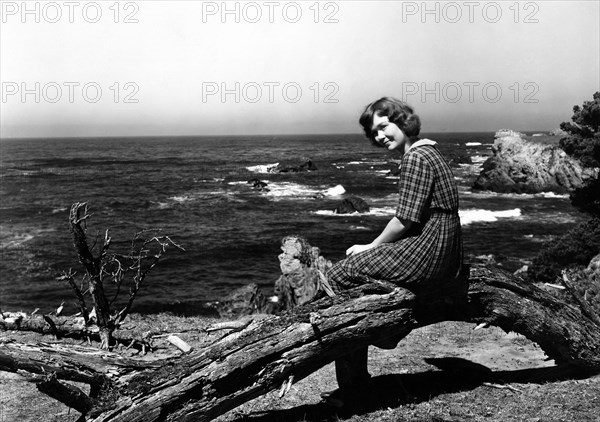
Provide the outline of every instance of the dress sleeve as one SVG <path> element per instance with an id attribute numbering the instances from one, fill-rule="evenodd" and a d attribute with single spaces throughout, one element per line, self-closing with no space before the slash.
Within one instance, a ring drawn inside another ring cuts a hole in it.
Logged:
<path id="1" fill-rule="evenodd" d="M 409 220 L 417 223 L 422 222 L 425 213 L 428 209 L 431 202 L 433 187 L 433 175 L 431 169 L 420 154 L 412 152 L 406 155 L 402 161 L 400 172 L 399 185 L 399 203 L 395 214 L 398 219 Z"/>

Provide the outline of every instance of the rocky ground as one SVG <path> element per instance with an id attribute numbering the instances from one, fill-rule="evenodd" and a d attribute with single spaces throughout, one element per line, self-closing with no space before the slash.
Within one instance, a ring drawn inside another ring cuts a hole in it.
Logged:
<path id="1" fill-rule="evenodd" d="M 473 330 L 474 324 L 446 322 L 414 331 L 393 350 L 370 349 L 369 368 L 373 378 L 373 386 L 369 404 L 361 414 L 353 415 L 320 403 L 320 392 L 336 389 L 333 364 L 328 365 L 293 386 L 288 394 L 281 399 L 276 391 L 245 404 L 218 418 L 219 422 L 263 421 L 465 421 L 595 421 L 600 404 L 600 376 L 579 376 L 566 372 L 545 359 L 544 353 L 534 344 L 520 335 L 507 334 L 496 328 Z M 33 385 L 17 374 L 0 372 L 0 421 L 76 421 L 78 413 L 39 393 Z M 195 348 L 203 347 L 209 339 L 203 329 L 216 320 L 195 317 L 189 318 L 161 315 L 150 317 L 134 316 L 130 324 L 140 331 L 157 326 L 166 333 L 175 333 Z M 140 358 L 149 359 L 179 355 L 180 351 L 166 341 L 165 335 L 156 340 L 157 351 L 143 357 L 131 350 L 122 352 Z M 1 334 L 0 340 L 7 341 L 17 336 L 22 340 L 22 334 L 7 332 Z M 30 333 L 27 341 L 53 341 Z"/>

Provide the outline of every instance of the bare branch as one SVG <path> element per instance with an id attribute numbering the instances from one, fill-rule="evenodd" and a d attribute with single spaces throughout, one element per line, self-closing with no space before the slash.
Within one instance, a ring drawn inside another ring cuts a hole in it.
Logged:
<path id="1" fill-rule="evenodd" d="M 112 239 L 109 235 L 109 231 L 108 228 L 105 232 L 104 241 L 102 248 L 100 252 L 100 259 L 104 258 L 111 244 Z"/>
<path id="2" fill-rule="evenodd" d="M 136 273 L 133 277 L 133 284 L 130 290 L 128 302 L 125 307 L 121 309 L 114 319 L 116 325 L 120 324 L 127 316 L 140 289 L 146 276 L 158 263 L 160 259 L 170 245 L 172 245 L 181 250 L 185 250 L 183 248 L 174 242 L 167 236 L 157 236 L 144 240 L 137 254 L 136 261 L 129 269 L 136 271 Z M 158 243 L 159 247 L 159 251 L 155 254 L 151 256 L 148 256 L 150 252 L 146 247 L 153 243 Z M 153 259 L 150 264 L 144 268 L 142 264 L 142 259 Z M 135 235 L 138 236 L 141 232 Z M 131 255 L 134 255 L 133 250 Z"/>
<path id="3" fill-rule="evenodd" d="M 58 279 L 62 281 L 67 281 L 75 295 L 78 300 L 80 309 L 86 325 L 89 323 L 89 314 L 85 300 L 84 294 L 79 286 L 75 283 L 74 276 L 77 274 L 70 268 L 69 271 L 64 273 Z"/>
<path id="4" fill-rule="evenodd" d="M 83 203 L 76 203 L 72 205 L 70 212 L 70 220 L 72 224 L 79 225 L 84 222 L 84 226 L 87 230 L 86 220 L 94 214 L 88 212 L 88 207 L 87 202 Z M 83 210 L 83 216 L 80 217 L 80 211 Z"/>
<path id="5" fill-rule="evenodd" d="M 115 294 L 112 299 L 109 303 L 112 307 L 112 305 L 119 295 L 122 283 L 124 279 L 125 273 L 122 265 L 119 259 L 118 260 L 114 255 L 111 261 L 117 264 L 117 269 L 110 274 L 113 280 L 116 285 L 116 290 Z"/>
<path id="6" fill-rule="evenodd" d="M 51 329 L 57 340 L 61 338 L 60 334 L 56 326 L 56 325 L 49 315 L 43 315 L 43 319 L 47 322 Z"/>
<path id="7" fill-rule="evenodd" d="M 59 401 L 70 407 L 75 409 L 83 414 L 85 414 L 93 407 L 93 400 L 81 390 L 75 386 L 59 382 L 54 374 L 51 374 L 45 377 L 44 381 L 38 383 L 37 386 L 38 390 Z"/>
<path id="8" fill-rule="evenodd" d="M 94 242 L 92 244 L 90 248 L 91 251 L 94 251 L 98 243 L 98 242 L 100 235 L 99 231 L 96 231 L 96 234 L 94 238 Z"/>

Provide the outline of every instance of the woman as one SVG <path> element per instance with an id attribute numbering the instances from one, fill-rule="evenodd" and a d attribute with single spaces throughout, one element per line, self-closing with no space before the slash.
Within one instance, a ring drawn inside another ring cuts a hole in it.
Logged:
<path id="1" fill-rule="evenodd" d="M 388 281 L 411 289 L 415 289 L 454 279 L 460 270 L 462 257 L 461 227 L 458 212 L 459 203 L 457 189 L 451 169 L 431 140 L 418 138 L 420 130 L 420 119 L 406 103 L 390 97 L 384 97 L 368 105 L 360 118 L 360 123 L 369 139 L 376 145 L 403 154 L 400 170 L 399 185 L 399 200 L 395 215 L 378 237 L 368 244 L 352 245 L 346 252 L 347 258 L 335 264 L 327 273 L 327 278 L 334 291 L 350 288 L 375 280 Z"/>
<path id="2" fill-rule="evenodd" d="M 455 279 L 460 271 L 462 262 L 462 246 L 460 220 L 458 214 L 458 192 L 451 169 L 431 140 L 418 138 L 420 131 L 420 119 L 406 103 L 390 97 L 384 97 L 368 105 L 360 118 L 360 122 L 367 136 L 375 145 L 402 154 L 399 182 L 399 200 L 395 215 L 378 237 L 368 244 L 352 245 L 346 252 L 347 258 L 334 264 L 327 273 L 327 279 L 334 292 L 377 280 L 392 282 L 415 291 Z M 368 386 L 370 377 L 367 368 L 367 348 L 353 352 L 336 361 L 336 375 L 340 389 L 337 394 L 327 393 L 322 395 L 327 403 L 337 406 L 348 405 L 356 407 L 367 405 L 370 390 Z M 394 348 L 400 339 L 391 339 L 374 345 L 384 348 Z"/>

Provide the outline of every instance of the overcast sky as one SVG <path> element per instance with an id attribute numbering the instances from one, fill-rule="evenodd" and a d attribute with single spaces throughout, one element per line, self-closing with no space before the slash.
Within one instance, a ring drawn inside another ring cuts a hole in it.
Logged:
<path id="1" fill-rule="evenodd" d="M 572 106 L 590 98 L 600 87 L 600 10 L 598 1 L 472 2 L 371 1 L 297 2 L 107 1 L 39 2 L 1 1 L 0 74 L 2 93 L 0 120 L 2 137 L 331 133 L 359 132 L 357 120 L 366 103 L 385 95 L 400 97 L 412 104 L 422 119 L 424 132 L 449 131 L 493 131 L 504 127 L 520 130 L 550 130 L 571 117 Z"/>

